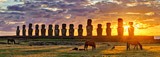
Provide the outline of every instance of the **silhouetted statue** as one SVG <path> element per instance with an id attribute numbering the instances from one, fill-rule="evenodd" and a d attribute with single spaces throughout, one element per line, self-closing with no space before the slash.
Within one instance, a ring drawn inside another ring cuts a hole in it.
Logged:
<path id="1" fill-rule="evenodd" d="M 92 36 L 93 27 L 92 24 L 92 20 L 90 19 L 88 19 L 86 28 L 87 32 L 87 36 Z"/>
<path id="2" fill-rule="evenodd" d="M 69 29 L 69 36 L 74 36 L 74 24 L 70 24 Z"/>
<path id="3" fill-rule="evenodd" d="M 129 28 L 128 29 L 129 37 L 132 38 L 134 37 L 134 31 L 133 22 L 129 22 Z"/>
<path id="4" fill-rule="evenodd" d="M 59 36 L 59 25 L 55 25 L 55 31 L 54 29 L 55 36 Z"/>
<path id="5" fill-rule="evenodd" d="M 16 35 L 16 36 L 20 36 L 20 31 L 19 26 L 17 26 Z"/>
<path id="6" fill-rule="evenodd" d="M 38 23 L 35 27 L 35 36 L 39 36 L 39 26 Z"/>
<path id="7" fill-rule="evenodd" d="M 28 32 L 28 36 L 32 36 L 33 34 L 32 24 L 30 22 Z"/>
<path id="8" fill-rule="evenodd" d="M 83 36 L 83 27 L 81 23 L 78 27 L 78 36 Z"/>
<path id="9" fill-rule="evenodd" d="M 102 36 L 102 30 L 103 32 L 102 25 L 103 24 L 98 24 L 97 32 L 97 36 Z"/>
<path id="10" fill-rule="evenodd" d="M 42 24 L 41 27 L 42 27 L 41 30 L 41 36 L 46 36 L 46 31 L 45 24 Z"/>
<path id="11" fill-rule="evenodd" d="M 62 36 L 66 36 L 67 29 L 66 28 L 66 24 L 62 24 L 62 28 L 61 33 L 62 31 Z"/>
<path id="12" fill-rule="evenodd" d="M 124 32 L 123 24 L 123 20 L 124 19 L 120 18 L 118 20 L 118 26 L 117 30 L 118 32 L 118 36 L 122 37 Z"/>
<path id="13" fill-rule="evenodd" d="M 22 28 L 22 36 L 26 36 L 26 25 L 23 25 Z"/>
<path id="14" fill-rule="evenodd" d="M 111 29 L 112 31 L 111 27 L 111 23 L 107 23 L 107 25 L 106 32 L 107 36 L 111 36 Z"/>
<path id="15" fill-rule="evenodd" d="M 48 32 L 48 36 L 53 36 L 53 31 L 52 27 L 53 27 L 51 23 L 49 26 Z"/>

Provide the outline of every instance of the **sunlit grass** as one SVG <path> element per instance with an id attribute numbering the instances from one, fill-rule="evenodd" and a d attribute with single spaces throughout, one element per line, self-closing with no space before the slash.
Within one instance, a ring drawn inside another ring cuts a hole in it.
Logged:
<path id="1" fill-rule="evenodd" d="M 144 50 L 133 50 L 133 49 L 132 47 L 130 51 L 126 51 L 125 43 L 108 42 L 104 42 L 100 43 L 96 43 L 97 45 L 97 49 L 92 51 L 90 46 L 88 51 L 73 51 L 72 48 L 77 47 L 81 49 L 83 49 L 83 44 L 82 46 L 70 45 L 56 45 L 40 46 L 35 46 L 21 45 L 1 44 L 0 47 L 1 47 L 0 50 L 0 57 L 82 57 L 80 56 L 89 57 L 94 57 L 92 56 L 98 57 L 102 57 L 102 56 L 106 57 L 110 56 L 111 57 L 140 57 L 138 56 L 143 57 L 156 57 L 160 56 L 160 44 L 141 44 L 144 45 Z M 114 46 L 116 46 L 115 49 L 111 50 L 111 48 Z M 109 44 L 112 46 L 107 46 L 107 44 Z"/>

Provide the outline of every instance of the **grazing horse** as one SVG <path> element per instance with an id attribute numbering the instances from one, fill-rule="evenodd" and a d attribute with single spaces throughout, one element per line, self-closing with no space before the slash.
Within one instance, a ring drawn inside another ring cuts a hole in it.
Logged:
<path id="1" fill-rule="evenodd" d="M 127 44 L 127 50 L 130 50 L 130 45 L 134 45 L 134 49 L 137 49 L 138 51 L 138 45 L 142 51 L 143 50 L 142 45 L 137 41 L 128 41 Z"/>
<path id="2" fill-rule="evenodd" d="M 13 39 L 9 39 L 8 38 L 7 43 L 10 44 L 10 42 L 14 44 L 15 44 L 15 40 Z"/>
<path id="3" fill-rule="evenodd" d="M 94 41 L 86 41 L 84 47 L 85 50 L 88 50 L 88 46 L 92 46 L 92 50 L 96 49 L 96 45 Z"/>

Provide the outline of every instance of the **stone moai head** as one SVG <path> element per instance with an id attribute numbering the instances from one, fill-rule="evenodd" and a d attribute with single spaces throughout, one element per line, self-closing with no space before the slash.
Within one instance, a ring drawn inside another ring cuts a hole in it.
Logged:
<path id="1" fill-rule="evenodd" d="M 51 28 L 53 27 L 51 23 L 49 26 L 49 29 L 53 29 Z"/>
<path id="2" fill-rule="evenodd" d="M 129 25 L 132 26 L 133 26 L 133 22 L 129 22 Z"/>
<path id="3" fill-rule="evenodd" d="M 17 30 L 19 30 L 19 26 L 17 26 Z"/>
<path id="4" fill-rule="evenodd" d="M 66 29 L 66 24 L 62 24 L 62 29 Z"/>
<path id="5" fill-rule="evenodd" d="M 23 25 L 22 28 L 25 29 L 26 27 L 26 25 Z"/>
<path id="6" fill-rule="evenodd" d="M 45 29 L 45 24 L 42 24 L 42 29 Z"/>
<path id="7" fill-rule="evenodd" d="M 111 23 L 107 23 L 107 28 L 110 28 L 111 27 Z"/>
<path id="8" fill-rule="evenodd" d="M 118 22 L 123 22 L 123 19 L 122 18 L 118 18 Z"/>
<path id="9" fill-rule="evenodd" d="M 59 25 L 55 25 L 55 29 L 59 29 Z"/>
<path id="10" fill-rule="evenodd" d="M 37 29 L 39 29 L 39 25 L 38 24 L 34 27 Z"/>
<path id="11" fill-rule="evenodd" d="M 83 25 L 81 24 L 77 27 L 80 29 L 84 28 L 83 27 Z"/>
<path id="12" fill-rule="evenodd" d="M 30 23 L 29 26 L 29 28 L 32 28 L 32 23 Z"/>
<path id="13" fill-rule="evenodd" d="M 118 27 L 123 27 L 123 19 L 122 18 L 118 18 Z"/>
<path id="14" fill-rule="evenodd" d="M 90 19 L 87 20 L 87 25 L 91 25 L 92 24 L 92 20 Z"/>
<path id="15" fill-rule="evenodd" d="M 102 24 L 98 24 L 98 28 L 102 28 Z"/>
<path id="16" fill-rule="evenodd" d="M 69 27 L 70 25 L 70 29 L 74 29 L 74 24 L 70 24 Z"/>

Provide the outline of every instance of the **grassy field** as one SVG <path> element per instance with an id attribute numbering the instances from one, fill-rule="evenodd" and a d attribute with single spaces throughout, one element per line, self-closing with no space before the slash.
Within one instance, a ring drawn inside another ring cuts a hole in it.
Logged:
<path id="1" fill-rule="evenodd" d="M 92 51 L 90 46 L 88 51 L 74 51 L 71 49 L 75 47 L 82 48 L 83 48 L 83 45 L 80 46 L 76 45 L 52 45 L 36 46 L 30 46 L 26 44 L 29 42 L 24 42 L 20 45 L 4 44 L 0 44 L 0 57 L 160 57 L 160 44 L 142 44 L 144 49 L 145 50 L 135 50 L 131 49 L 130 51 L 126 51 L 125 43 L 111 42 L 99 42 L 95 43 L 97 44 L 97 49 Z M 66 41 L 70 42 L 74 40 L 60 40 L 62 41 Z M 111 50 L 111 49 L 114 45 L 115 47 L 115 49 Z M 45 41 L 52 41 L 50 40 L 42 40 Z M 107 44 L 109 44 L 112 46 L 107 46 Z M 51 40 L 54 41 L 58 41 L 56 40 Z M 4 41 L 6 40 L 2 41 L 2 42 L 6 42 Z M 82 40 L 81 40 L 82 42 L 84 41 Z M 36 41 L 38 40 L 33 40 Z M 75 39 L 74 41 L 76 41 Z M 78 39 L 77 41 L 79 41 Z"/>

